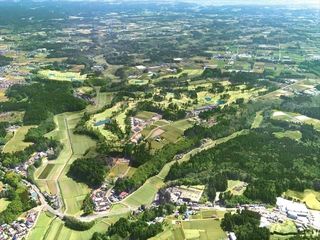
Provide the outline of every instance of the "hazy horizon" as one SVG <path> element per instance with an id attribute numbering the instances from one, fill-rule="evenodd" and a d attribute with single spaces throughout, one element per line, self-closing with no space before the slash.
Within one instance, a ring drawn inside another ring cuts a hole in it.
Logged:
<path id="1" fill-rule="evenodd" d="M 43 2 L 47 1 L 51 2 L 60 1 L 60 2 L 67 1 L 71 1 L 94 2 L 106 2 L 110 3 L 133 2 L 145 2 L 164 3 L 171 2 L 169 3 L 180 2 L 193 3 L 197 4 L 214 5 L 277 5 L 296 6 L 300 5 L 301 6 L 315 6 L 320 7 L 320 0 L 266 0 L 262 1 L 250 0 L 132 0 L 77 0 L 24 0 L 0 0 L 0 2 L 28 2 L 26 1 L 35 2 Z"/>

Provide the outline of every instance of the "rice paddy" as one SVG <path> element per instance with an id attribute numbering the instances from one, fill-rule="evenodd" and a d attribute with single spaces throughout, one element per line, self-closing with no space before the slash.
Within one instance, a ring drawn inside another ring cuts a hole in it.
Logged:
<path id="1" fill-rule="evenodd" d="M 83 155 L 88 149 L 95 146 L 95 141 L 84 135 L 77 135 L 72 132 L 74 128 L 81 117 L 81 113 L 67 113 L 65 114 L 56 115 L 54 119 L 57 126 L 55 130 L 47 134 L 48 137 L 52 137 L 60 141 L 64 146 L 60 154 L 57 159 L 46 163 L 38 169 L 35 174 L 36 180 L 41 190 L 54 194 L 54 193 L 61 192 L 64 204 L 66 214 L 76 215 L 81 213 L 82 201 L 90 190 L 85 184 L 75 182 L 72 178 L 67 177 L 67 173 L 72 162 Z"/>
<path id="2" fill-rule="evenodd" d="M 105 232 L 109 226 L 117 220 L 117 218 L 104 218 L 97 220 L 97 222 L 91 229 L 84 231 L 75 231 L 70 229 L 65 226 L 63 222 L 58 218 L 54 217 L 47 213 L 43 212 L 39 217 L 38 221 L 36 225 L 27 238 L 27 240 L 35 240 L 33 239 L 42 240 L 90 240 L 94 232 Z"/>

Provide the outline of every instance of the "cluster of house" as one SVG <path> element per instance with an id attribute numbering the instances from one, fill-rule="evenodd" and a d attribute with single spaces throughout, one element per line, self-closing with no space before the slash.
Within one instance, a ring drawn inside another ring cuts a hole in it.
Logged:
<path id="1" fill-rule="evenodd" d="M 129 194 L 129 193 L 124 191 L 119 194 L 116 194 L 114 190 L 112 190 L 111 193 L 110 197 L 109 195 L 109 200 L 112 202 L 118 202 L 122 200 L 128 196 Z"/>
<path id="2" fill-rule="evenodd" d="M 81 92 L 79 91 L 74 91 L 73 95 L 74 97 L 82 99 L 92 104 L 95 104 L 95 100 L 89 95 Z"/>
<path id="3" fill-rule="evenodd" d="M 43 195 L 45 198 L 47 202 L 52 208 L 56 210 L 60 208 L 60 201 L 58 196 L 53 194 L 52 195 L 46 192 L 44 192 Z"/>
<path id="4" fill-rule="evenodd" d="M 144 128 L 148 126 L 161 119 L 162 119 L 162 115 L 158 114 L 154 114 L 150 119 L 145 120 L 135 117 L 131 117 L 131 129 L 133 133 L 133 134 L 130 140 L 131 140 L 132 143 L 138 143 L 141 138 L 142 138 L 142 134 L 141 133 Z"/>
<path id="5" fill-rule="evenodd" d="M 137 70 L 145 72 L 148 72 L 149 76 L 151 76 L 155 74 L 155 72 L 159 72 L 160 71 L 164 73 L 165 74 L 173 74 L 177 73 L 177 68 L 176 64 L 163 63 L 163 64 L 156 66 L 149 66 L 139 65 L 135 67 Z M 182 63 L 180 62 L 184 59 L 180 58 L 175 58 L 173 59 L 174 63 Z M 131 76 L 135 78 L 139 76 Z"/>
<path id="6" fill-rule="evenodd" d="M 309 210 L 304 203 L 294 202 L 295 201 L 285 199 L 281 197 L 278 197 L 276 203 L 276 207 L 271 211 L 263 205 L 254 205 L 254 204 L 246 206 L 241 206 L 240 208 L 244 207 L 252 211 L 258 212 L 261 216 L 261 220 L 260 225 L 262 227 L 267 227 L 274 223 L 283 223 L 288 220 L 290 220 L 294 222 L 298 231 L 303 231 L 306 229 L 311 228 L 315 229 L 320 230 L 320 211 L 315 211 Z"/>
<path id="7" fill-rule="evenodd" d="M 13 85 L 20 84 L 18 85 L 26 84 L 26 82 L 21 80 L 13 80 L 15 81 L 5 79 L 1 77 L 0 80 L 0 89 L 6 89 L 12 86 Z"/>
<path id="8" fill-rule="evenodd" d="M 41 48 L 34 50 L 27 53 L 26 55 L 28 58 L 32 58 L 36 56 L 38 54 L 47 54 L 48 52 L 49 51 L 45 48 Z"/>
<path id="9" fill-rule="evenodd" d="M 303 230 L 303 229 L 311 227 L 320 230 L 319 220 L 320 221 L 319 215 L 309 210 L 304 203 L 302 203 L 296 202 L 279 197 L 278 197 L 276 202 L 277 208 L 279 212 L 285 215 L 290 219 L 292 219 L 295 223 L 298 229 L 299 230 Z"/>
<path id="10" fill-rule="evenodd" d="M 304 91 L 304 94 L 314 96 L 316 96 L 320 94 L 320 91 L 315 88 L 310 88 L 312 89 L 308 89 Z"/>
<path id="11" fill-rule="evenodd" d="M 94 211 L 97 212 L 101 212 L 110 209 L 110 201 L 108 197 L 108 190 L 106 186 L 104 185 L 98 189 L 94 190 L 91 195 L 91 198 L 94 204 Z"/>
<path id="12" fill-rule="evenodd" d="M 170 194 L 170 201 L 178 205 L 181 205 L 186 204 L 189 206 L 197 207 L 199 203 L 204 190 L 203 186 L 190 187 L 182 186 L 177 186 L 173 187 L 166 188 L 166 192 Z M 157 194 L 156 199 L 160 197 Z"/>
<path id="13" fill-rule="evenodd" d="M 188 112 L 187 115 L 189 117 L 195 117 L 199 116 L 200 113 L 212 110 L 218 107 L 218 104 L 210 104 L 212 105 L 208 105 L 201 107 L 197 108 Z"/>
<path id="14" fill-rule="evenodd" d="M 129 195 L 127 192 L 121 192 L 120 194 L 116 194 L 114 190 L 109 191 L 106 185 L 101 185 L 103 186 L 98 189 L 94 190 L 91 195 L 91 198 L 94 204 L 94 211 L 97 212 L 102 212 L 106 211 L 110 209 L 112 203 L 114 203 L 118 202 L 122 200 Z"/>
<path id="15" fill-rule="evenodd" d="M 29 211 L 26 218 L 27 219 L 16 221 L 10 224 L 2 224 L 0 227 L 0 240 L 13 240 L 24 239 L 35 223 L 39 212 L 35 211 Z"/>
<path id="16" fill-rule="evenodd" d="M 103 72 L 105 70 L 104 66 L 99 65 L 95 65 L 91 67 L 91 70 L 94 72 Z"/>
<path id="17" fill-rule="evenodd" d="M 22 175 L 26 177 L 27 177 L 27 170 L 29 166 L 33 165 L 36 161 L 47 157 L 50 156 L 54 155 L 54 151 L 53 148 L 49 148 L 47 151 L 43 152 L 37 152 L 32 155 L 27 161 L 19 165 L 14 169 L 17 173 Z"/>
<path id="18" fill-rule="evenodd" d="M 18 125 L 12 125 L 6 128 L 6 132 L 13 133 L 19 129 L 21 127 Z"/>

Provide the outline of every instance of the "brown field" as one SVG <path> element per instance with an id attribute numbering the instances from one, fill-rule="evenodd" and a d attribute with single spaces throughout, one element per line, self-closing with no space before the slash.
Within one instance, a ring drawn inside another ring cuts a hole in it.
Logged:
<path id="1" fill-rule="evenodd" d="M 159 129 L 154 130 L 151 135 L 150 138 L 154 138 L 158 136 L 159 136 L 165 132 L 164 130 L 159 128 Z"/>

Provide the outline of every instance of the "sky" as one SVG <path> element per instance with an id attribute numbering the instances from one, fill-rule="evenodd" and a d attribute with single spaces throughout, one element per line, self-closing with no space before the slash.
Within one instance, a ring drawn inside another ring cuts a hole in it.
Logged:
<path id="1" fill-rule="evenodd" d="M 88 0 L 91 1 L 99 1 L 112 2 L 116 2 L 118 3 L 122 1 L 133 2 L 131 1 L 148 2 L 180 2 L 201 3 L 207 5 L 239 5 L 237 4 L 244 5 L 276 5 L 297 6 L 297 5 L 304 6 L 313 6 L 319 8 L 320 8 L 320 0 Z M 77 0 L 80 1 L 87 1 L 85 0 Z"/>
<path id="2" fill-rule="evenodd" d="M 201 1 L 208 4 L 212 3 L 221 4 L 244 4 L 251 5 L 255 4 L 260 5 L 316 5 L 320 6 L 320 0 L 210 0 L 203 0 Z"/>
<path id="3" fill-rule="evenodd" d="M 33 1 L 91 1 L 112 2 L 116 3 L 123 2 L 153 2 L 157 3 L 166 2 L 185 2 L 209 5 L 277 5 L 296 6 L 300 5 L 301 6 L 312 6 L 318 8 L 320 8 L 320 0 L 30 0 Z M 8 0 L 14 2 L 18 2 L 22 0 L 20 0 Z M 3 1 L 9 1 L 7 0 L 0 0 L 0 2 Z M 27 0 L 23 0 L 21 1 L 25 1 Z"/>

